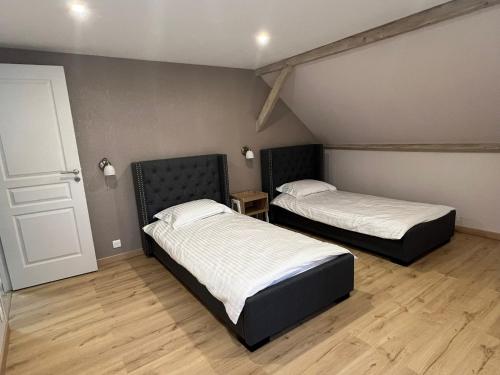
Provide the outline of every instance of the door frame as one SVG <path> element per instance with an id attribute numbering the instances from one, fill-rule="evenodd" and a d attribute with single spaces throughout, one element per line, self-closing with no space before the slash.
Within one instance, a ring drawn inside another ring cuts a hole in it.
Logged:
<path id="1" fill-rule="evenodd" d="M 4 291 L 8 292 L 12 291 L 12 286 L 5 258 L 4 251 L 2 245 L 2 240 L 0 236 L 0 279 L 3 286 Z"/>

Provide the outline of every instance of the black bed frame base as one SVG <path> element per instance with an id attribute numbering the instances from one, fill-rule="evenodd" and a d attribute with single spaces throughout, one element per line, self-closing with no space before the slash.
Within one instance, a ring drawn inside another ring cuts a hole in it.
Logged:
<path id="1" fill-rule="evenodd" d="M 438 219 L 416 225 L 409 230 L 401 239 L 397 240 L 385 239 L 360 233 L 354 232 L 311 220 L 276 206 L 271 206 L 270 211 L 271 222 L 310 233 L 316 235 L 351 246 L 354 246 L 368 252 L 379 255 L 393 262 L 403 266 L 409 266 L 414 262 L 427 254 L 449 242 L 454 232 L 455 218 L 456 212 L 452 211 L 446 215 Z"/>
<path id="2" fill-rule="evenodd" d="M 343 254 L 319 266 L 266 288 L 246 300 L 245 306 L 236 325 L 227 316 L 223 303 L 217 299 L 188 271 L 176 262 L 160 247 L 155 243 L 153 247 L 153 255 L 220 321 L 232 331 L 243 345 L 250 351 L 254 351 L 282 333 L 298 325 L 346 299 L 354 287 L 354 257 L 350 254 Z"/>
<path id="3" fill-rule="evenodd" d="M 399 240 L 386 239 L 346 230 L 315 221 L 301 216 L 279 207 L 271 205 L 269 215 L 271 222 L 304 231 L 381 255 L 401 265 L 408 265 L 433 250 L 450 241 L 454 233 L 456 212 L 453 210 L 443 217 L 416 225 L 412 228 Z M 268 192 L 270 202 L 280 193 L 275 189 L 285 183 L 305 179 L 325 180 L 324 173 L 324 150 L 321 144 L 304 145 L 276 148 L 261 150 L 261 167 L 263 191 Z"/>
<path id="4" fill-rule="evenodd" d="M 244 339 L 238 336 L 237 338 L 238 340 L 248 351 L 253 352 L 257 350 L 265 345 L 271 341 L 271 338 L 269 337 L 265 338 L 262 340 L 253 345 L 248 345 L 244 340 Z"/>
<path id="5" fill-rule="evenodd" d="M 237 336 L 238 341 L 248 350 L 252 353 L 262 347 L 271 341 L 277 338 L 287 331 L 296 327 L 308 320 L 318 315 L 336 305 L 342 302 L 350 297 L 350 292 L 345 295 L 338 298 L 332 304 L 321 310 L 307 317 L 294 326 L 287 329 L 271 337 L 267 337 L 256 343 L 252 345 L 248 345 L 242 337 Z"/>

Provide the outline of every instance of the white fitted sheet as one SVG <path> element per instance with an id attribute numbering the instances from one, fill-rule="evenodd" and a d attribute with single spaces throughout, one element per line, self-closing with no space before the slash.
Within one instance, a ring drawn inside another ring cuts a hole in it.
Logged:
<path id="1" fill-rule="evenodd" d="M 306 218 L 343 229 L 387 239 L 401 239 L 407 231 L 415 225 L 442 217 L 455 209 L 447 206 L 413 202 L 340 191 L 336 190 L 318 193 L 299 198 L 286 194 L 280 194 L 270 203 Z"/>

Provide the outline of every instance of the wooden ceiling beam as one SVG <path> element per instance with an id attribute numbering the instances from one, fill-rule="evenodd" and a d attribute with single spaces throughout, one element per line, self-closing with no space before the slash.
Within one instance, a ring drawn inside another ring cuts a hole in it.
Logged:
<path id="1" fill-rule="evenodd" d="M 285 66 L 280 72 L 274 83 L 274 84 L 268 96 L 258 117 L 256 124 L 256 129 L 258 133 L 264 126 L 272 112 L 276 104 L 279 99 L 279 95 L 282 88 L 288 76 L 292 71 L 293 67 L 289 66 Z"/>
<path id="2" fill-rule="evenodd" d="M 412 152 L 439 152 L 462 153 L 500 153 L 500 143 L 475 143 L 455 144 L 447 143 L 445 144 L 348 144 L 326 145 L 325 149 L 342 150 L 351 150 L 374 151 L 389 151 Z"/>
<path id="3" fill-rule="evenodd" d="M 288 58 L 262 67 L 255 71 L 258 76 L 274 72 L 279 71 L 288 66 L 295 66 L 301 64 L 306 63 L 343 52 L 418 29 L 473 12 L 481 9 L 500 4 L 500 0 L 453 0 L 442 4 L 391 22 L 351 36 Z"/>

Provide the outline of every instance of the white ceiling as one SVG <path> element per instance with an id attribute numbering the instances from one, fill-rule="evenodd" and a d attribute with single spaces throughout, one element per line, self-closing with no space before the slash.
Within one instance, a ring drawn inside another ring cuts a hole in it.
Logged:
<path id="1" fill-rule="evenodd" d="M 500 142 L 500 5 L 464 16 L 314 62 L 297 66 L 283 88 L 281 97 L 318 139 L 327 144 L 352 143 L 441 143 Z M 271 84 L 276 74 L 270 74 L 264 77 Z"/>
<path id="2" fill-rule="evenodd" d="M 162 61 L 245 68 L 255 68 L 327 43 L 430 7 L 446 1 L 440 0 L 179 0 L 83 0 L 90 8 L 89 17 L 84 21 L 77 21 L 69 15 L 67 10 L 68 0 L 0 0 L 0 46 Z M 271 43 L 263 49 L 255 44 L 255 33 L 265 29 L 271 36 Z"/>

